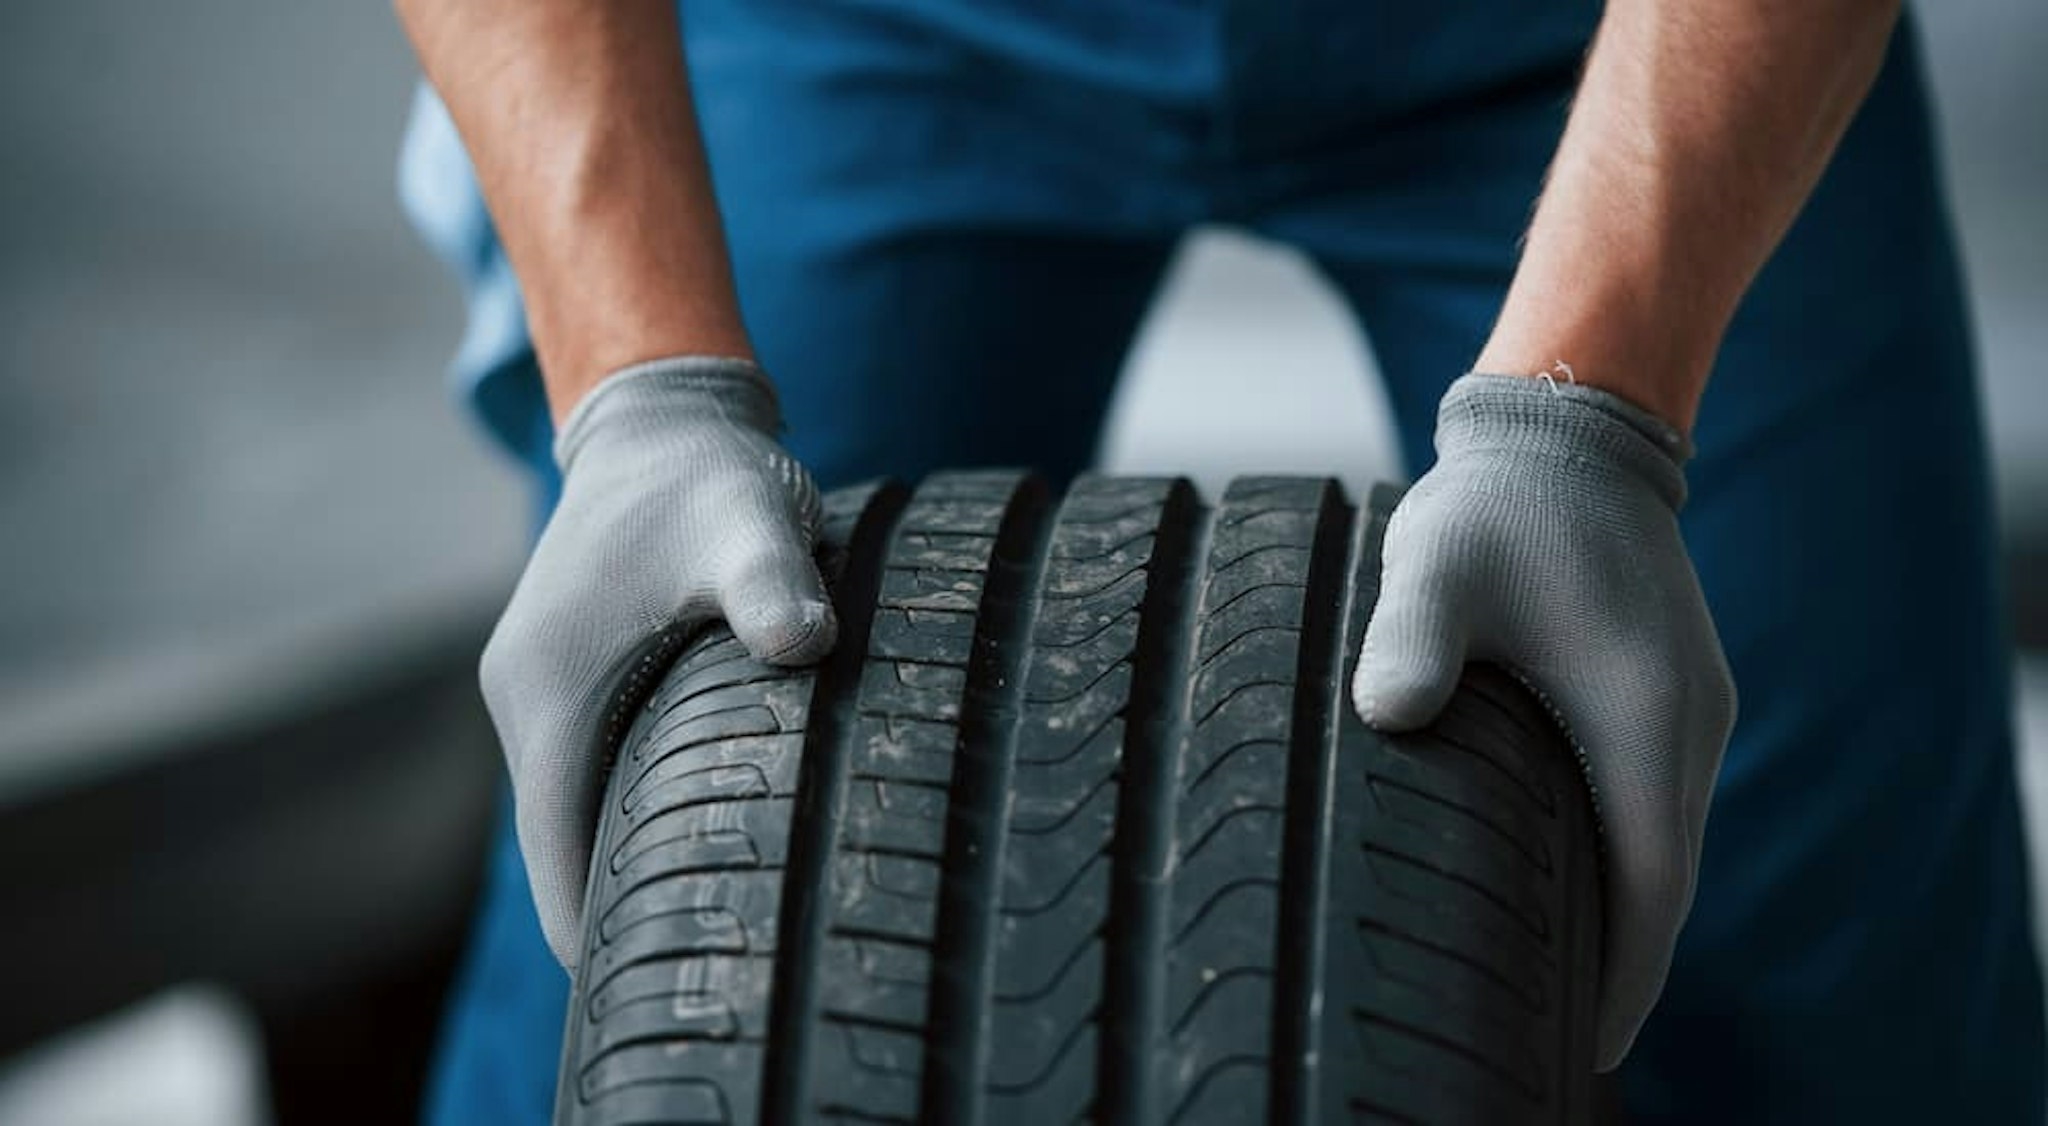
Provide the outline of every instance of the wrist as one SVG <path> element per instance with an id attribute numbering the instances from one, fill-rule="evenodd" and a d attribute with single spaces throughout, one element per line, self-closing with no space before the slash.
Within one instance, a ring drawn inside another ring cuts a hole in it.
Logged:
<path id="1" fill-rule="evenodd" d="M 532 333 L 552 418 L 560 429 L 588 396 L 618 373 L 669 358 L 690 356 L 727 358 L 752 364 L 756 359 L 752 344 L 735 310 L 704 309 L 703 304 L 679 302 L 664 309 L 639 311 L 625 294 L 583 304 L 572 322 L 534 310 Z"/>
<path id="2" fill-rule="evenodd" d="M 1635 332 L 1627 328 L 1625 313 L 1596 324 L 1539 328 L 1503 319 L 1472 366 L 1472 371 L 1564 381 L 1601 390 L 1653 415 L 1682 434 L 1690 434 L 1712 365 L 1717 334 Z"/>
<path id="3" fill-rule="evenodd" d="M 1545 373 L 1560 358 L 1575 369 L 1579 383 L 1603 389 L 1653 413 L 1682 432 L 1689 432 L 1723 335 L 1744 285 L 1696 226 L 1673 232 L 1661 213 L 1611 189 L 1630 172 L 1592 155 L 1561 152 L 1497 321 L 1473 370 L 1523 374 Z M 1655 169 L 1637 169 L 1639 175 L 1654 176 Z"/>

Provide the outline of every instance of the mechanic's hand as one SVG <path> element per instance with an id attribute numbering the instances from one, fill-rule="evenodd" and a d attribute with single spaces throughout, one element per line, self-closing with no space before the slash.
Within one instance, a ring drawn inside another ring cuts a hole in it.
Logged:
<path id="1" fill-rule="evenodd" d="M 507 755 L 516 800 L 517 828 L 543 930 L 557 959 L 570 966 L 578 954 L 579 923 L 605 765 L 637 703 L 695 628 L 722 617 L 755 659 L 787 666 L 815 661 L 835 642 L 836 621 L 811 553 L 821 502 L 809 474 L 778 444 L 779 413 L 772 387 L 756 365 L 734 359 L 682 358 L 637 365 L 612 375 L 585 396 L 562 426 L 555 450 L 564 474 L 563 494 L 482 657 L 481 686 Z"/>
<path id="2" fill-rule="evenodd" d="M 1548 700 L 1587 760 L 1604 837 L 1606 862 L 1606 936 L 1596 1053 L 1601 1071 L 1619 1065 L 1662 988 L 1677 935 L 1690 906 L 1709 797 L 1736 710 L 1733 682 L 1675 518 L 1686 492 L 1681 468 L 1690 448 L 1672 428 L 1619 398 L 1592 388 L 1514 376 L 1468 375 L 1454 383 L 1440 405 L 1435 442 L 1439 460 L 1399 502 L 1385 534 L 1381 596 L 1365 637 L 1353 687 L 1354 705 L 1368 724 L 1392 732 L 1429 724 L 1449 699 L 1468 660 L 1495 662 L 1516 671 Z"/>

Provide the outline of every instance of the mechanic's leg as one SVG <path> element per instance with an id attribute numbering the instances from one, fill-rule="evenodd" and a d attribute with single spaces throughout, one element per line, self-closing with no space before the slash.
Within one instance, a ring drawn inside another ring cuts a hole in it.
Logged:
<path id="1" fill-rule="evenodd" d="M 1708 826 L 1697 900 L 1664 996 L 1623 1071 L 1634 1123 L 2041 1123 L 2044 1056 L 2040 981 L 2032 944 L 1985 462 L 1963 301 L 1934 165 L 1914 36 L 1902 30 L 1878 84 L 1813 201 L 1745 304 L 1724 347 L 1699 420 L 1684 527 L 1739 685 L 1742 708 Z M 1318 255 L 1364 316 L 1387 380 L 1412 469 L 1427 467 L 1436 397 L 1476 356 L 1507 284 L 1515 239 L 1558 125 L 1563 86 L 1468 100 L 1373 146 L 1376 168 L 1270 211 L 1257 225 Z"/>
<path id="2" fill-rule="evenodd" d="M 739 251 L 742 303 L 783 402 L 788 444 L 826 489 L 884 475 L 912 482 L 936 470 L 985 466 L 1031 468 L 1061 484 L 1088 465 L 1127 345 L 1172 252 L 1170 243 L 1105 240 L 1064 235 L 932 230 L 835 250 L 830 263 L 777 262 Z"/>
<path id="3" fill-rule="evenodd" d="M 963 99 L 913 60 L 859 57 L 852 36 L 829 43 L 771 37 L 733 11 L 690 12 L 693 78 L 729 230 L 744 313 L 783 403 L 789 444 L 827 488 L 885 474 L 910 480 L 948 466 L 1029 465 L 1062 480 L 1086 466 L 1128 341 L 1171 252 L 1172 221 L 1141 227 L 1132 217 L 1150 211 L 1147 200 L 1102 206 L 1145 187 L 1139 172 L 1047 150 L 1074 133 L 1029 124 L 1015 108 Z M 550 1112 L 568 982 L 541 939 L 509 817 L 499 837 L 476 938 L 452 1010 L 427 1116 L 437 1126 L 542 1126 Z M 551 491 L 553 466 L 533 466 Z M 927 38 L 915 44 L 926 55 L 939 49 Z M 854 76 L 892 75 L 863 85 Z"/>
<path id="4" fill-rule="evenodd" d="M 1190 15 L 1146 25 L 1159 39 L 1129 41 L 1114 24 L 1133 15 L 1120 5 L 1061 15 L 1036 11 L 1037 0 L 962 6 L 951 0 L 901 0 L 884 12 L 795 20 L 753 0 L 685 0 L 691 75 L 735 264 L 740 301 L 762 359 L 781 391 L 791 447 L 826 488 L 884 473 L 912 480 L 941 467 L 1028 465 L 1062 482 L 1087 464 L 1124 350 L 1197 200 L 1172 174 L 1170 160 L 1190 143 L 1159 95 L 1179 66 L 1174 26 L 1200 23 Z"/>

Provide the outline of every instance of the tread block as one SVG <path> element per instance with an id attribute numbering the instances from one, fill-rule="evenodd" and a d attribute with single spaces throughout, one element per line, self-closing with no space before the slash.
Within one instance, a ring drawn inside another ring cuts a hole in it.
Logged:
<path id="1" fill-rule="evenodd" d="M 612 888 L 625 889 L 656 876 L 722 869 L 779 866 L 782 861 L 791 803 L 785 798 L 737 803 L 703 803 L 672 810 L 640 824 L 632 835 L 613 849 L 610 859 L 612 874 L 608 882 Z"/>
<path id="2" fill-rule="evenodd" d="M 741 1011 L 742 1035 L 755 1040 L 766 1036 L 765 1026 L 747 1023 L 765 1020 L 765 1008 L 758 1014 L 746 1011 L 750 1000 L 765 1002 L 769 978 L 763 972 L 767 960 L 761 956 L 687 955 L 681 957 L 649 960 L 625 969 L 587 997 L 586 1020 L 599 1022 L 614 1010 L 628 1004 L 657 998 L 723 995 L 735 1002 L 729 1007 Z"/>
<path id="3" fill-rule="evenodd" d="M 580 1086 L 587 1099 L 609 1091 L 652 1083 L 679 1088 L 667 1094 L 679 1102 L 662 1101 L 692 1115 L 708 1114 L 711 1107 L 727 1107 L 738 1083 L 722 1079 L 718 1082 L 689 1081 L 675 1075 L 670 1060 L 679 1055 L 676 1044 L 658 1042 L 634 1044 L 599 1056 L 579 1075 Z M 689 1070 L 698 1075 L 744 1075 L 747 1065 L 758 1065 L 761 1047 L 753 1044 L 691 1042 Z M 717 1121 L 709 1118 L 685 1117 L 686 1121 Z"/>
<path id="4" fill-rule="evenodd" d="M 875 657 L 964 666 L 969 658 L 974 631 L 974 616 L 969 613 L 936 610 L 886 609 L 876 613 L 868 652 Z"/>
<path id="5" fill-rule="evenodd" d="M 1070 905 L 1070 913 L 1020 912 L 1003 914 L 998 923 L 999 957 L 992 992 L 1000 1006 L 1028 1006 L 1071 972 L 1072 965 L 1092 948 L 1100 945 L 1101 934 L 1092 930 L 1076 934 L 1073 919 L 1090 910 L 1107 913 L 1109 889 L 1107 865 L 1084 872 L 1057 902 Z"/>
<path id="6" fill-rule="evenodd" d="M 880 936 L 849 938 L 836 936 L 821 948 L 819 1005 L 828 1017 L 837 1015 L 913 1029 L 921 1025 L 928 1005 L 929 953 L 921 944 L 899 943 Z"/>
<path id="7" fill-rule="evenodd" d="M 702 946 L 691 947 L 705 952 L 754 953 L 772 951 L 775 931 L 772 925 L 779 902 L 779 873 L 771 870 L 699 872 L 639 885 L 609 905 L 599 916 L 599 934 L 623 957 L 632 947 L 655 940 L 636 937 L 634 931 L 659 929 Z M 642 925 L 660 916 L 676 917 L 657 928 Z"/>
<path id="8" fill-rule="evenodd" d="M 857 718 L 850 766 L 853 777 L 876 780 L 892 780 L 943 787 L 951 782 L 958 732 L 953 724 L 886 715 L 862 715 Z"/>
<path id="9" fill-rule="evenodd" d="M 726 1097 L 726 1087 L 709 1080 L 679 1080 L 640 1082 L 608 1094 L 595 1110 L 597 1120 L 608 1126 L 692 1126 L 729 1123 L 733 1120 Z M 652 1051 L 638 1054 L 630 1061 L 639 1065 L 636 1069 L 660 1075 L 662 1059 Z"/>
<path id="10" fill-rule="evenodd" d="M 627 768 L 642 768 L 689 754 L 701 747 L 718 748 L 728 741 L 749 736 L 773 736 L 786 731 L 785 719 L 766 703 L 755 702 L 704 715 L 676 717 L 665 715 L 646 741 L 635 748 L 624 760 Z"/>
<path id="11" fill-rule="evenodd" d="M 1013 999 L 1012 1012 L 1028 1001 L 1030 1018 L 1000 1021 L 992 1029 L 993 1046 L 987 1078 L 989 1087 L 1018 1092 L 1044 1082 L 1066 1054 L 1088 1034 L 1100 997 L 1103 952 L 1099 943 L 1089 943 L 1039 991 Z"/>

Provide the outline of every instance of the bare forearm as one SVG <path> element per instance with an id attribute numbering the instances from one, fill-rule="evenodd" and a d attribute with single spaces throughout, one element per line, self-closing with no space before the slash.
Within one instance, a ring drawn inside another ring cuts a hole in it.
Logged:
<path id="1" fill-rule="evenodd" d="M 396 6 L 430 79 L 447 104 L 473 160 L 494 221 L 520 282 L 551 405 L 558 422 L 588 388 L 609 372 L 629 363 L 681 353 L 752 356 L 732 288 L 729 263 L 685 79 L 673 0 L 396 0 Z"/>
<path id="2" fill-rule="evenodd" d="M 1562 358 L 1586 382 L 1621 395 L 1689 432 L 1719 343 L 1741 297 L 1810 193 L 1876 73 L 1899 8 L 1898 0 L 1611 0 L 1499 321 L 1475 368 L 1489 372 L 1540 373 Z"/>

